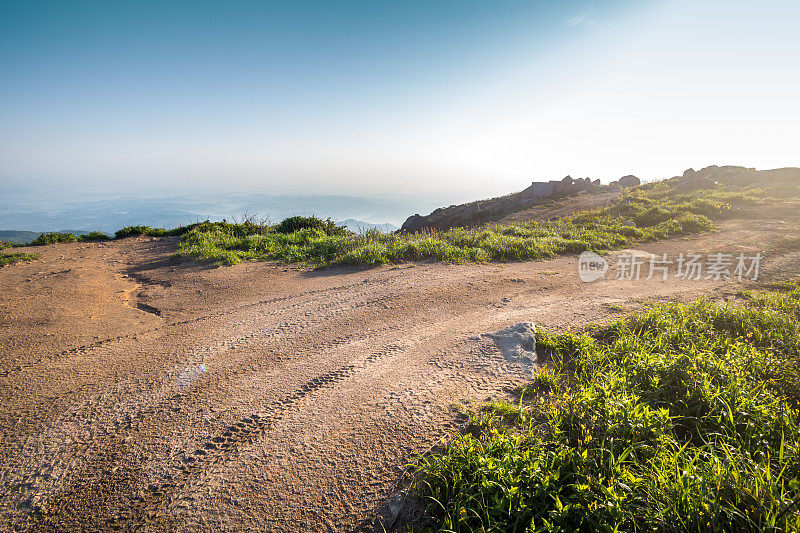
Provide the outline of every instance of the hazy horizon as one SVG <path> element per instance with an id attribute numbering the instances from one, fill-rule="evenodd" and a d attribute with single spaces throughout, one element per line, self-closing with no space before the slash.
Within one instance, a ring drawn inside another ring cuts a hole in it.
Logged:
<path id="1" fill-rule="evenodd" d="M 105 189 L 67 189 L 55 187 L 27 187 L 22 180 L 11 180 L 13 184 L 0 197 L 0 230 L 15 230 L 40 232 L 72 230 L 113 232 L 126 226 L 137 225 L 172 228 L 204 220 L 223 220 L 235 221 L 249 218 L 275 223 L 287 217 L 297 215 L 330 218 L 338 222 L 352 219 L 370 224 L 389 224 L 399 227 L 406 218 L 415 212 L 427 213 L 451 199 L 450 197 L 387 193 L 379 196 L 330 195 L 318 194 L 274 194 L 250 190 L 218 190 L 187 191 L 176 188 L 144 189 L 109 187 Z M 466 201 L 470 198 L 462 197 L 457 201 Z"/>
<path id="2" fill-rule="evenodd" d="M 794 2 L 590 1 L 572 0 L 564 2 L 478 1 L 421 3 L 215 2 L 3 2 L 0 11 L 0 189 L 21 181 L 33 188 L 52 187 L 125 191 L 173 189 L 199 195 L 221 191 L 253 191 L 272 194 L 343 195 L 376 198 L 399 194 L 436 197 L 450 203 L 518 191 L 531 181 L 586 176 L 608 182 L 630 173 L 647 180 L 678 175 L 686 168 L 728 164 L 762 168 L 796 166 L 800 109 L 796 63 L 800 42 L 800 4 Z"/>

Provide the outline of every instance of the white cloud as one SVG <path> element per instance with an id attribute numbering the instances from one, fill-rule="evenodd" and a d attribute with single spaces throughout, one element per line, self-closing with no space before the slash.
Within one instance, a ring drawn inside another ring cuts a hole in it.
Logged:
<path id="1" fill-rule="evenodd" d="M 593 25 L 597 22 L 596 20 L 589 11 L 587 11 L 575 16 L 569 20 L 568 25 L 572 27 L 576 27 L 582 25 Z"/>

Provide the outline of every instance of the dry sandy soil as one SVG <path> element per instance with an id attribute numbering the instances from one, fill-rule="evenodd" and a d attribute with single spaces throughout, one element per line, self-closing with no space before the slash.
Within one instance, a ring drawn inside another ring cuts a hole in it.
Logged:
<path id="1" fill-rule="evenodd" d="M 716 299 L 731 299 L 744 282 L 604 279 L 587 285 L 578 279 L 576 256 L 541 262 L 460 265 L 432 264 L 389 266 L 371 269 L 335 268 L 315 271 L 259 262 L 219 268 L 172 258 L 177 240 L 139 238 L 96 244 L 58 244 L 37 249 L 41 260 L 0 268 L 0 530 L 170 530 L 347 531 L 371 528 L 376 513 L 397 490 L 405 465 L 462 424 L 454 404 L 503 396 L 534 369 L 506 360 L 490 339 L 474 337 L 526 320 L 560 331 L 619 316 L 652 300 L 687 300 L 704 294 Z M 766 253 L 761 280 L 798 276 L 800 260 L 797 204 L 769 214 L 783 220 L 729 221 L 719 232 L 643 246 L 644 250 L 676 256 L 680 252 Z"/>

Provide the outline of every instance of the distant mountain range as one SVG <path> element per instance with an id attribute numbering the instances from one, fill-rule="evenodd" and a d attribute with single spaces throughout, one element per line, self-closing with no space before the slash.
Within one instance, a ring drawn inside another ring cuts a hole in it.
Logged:
<path id="1" fill-rule="evenodd" d="M 361 197 L 329 195 L 312 195 L 214 192 L 130 191 L 122 193 L 92 191 L 88 189 L 70 190 L 26 188 L 19 183 L 0 180 L 0 229 L 34 233 L 55 231 L 61 228 L 72 228 L 74 233 L 100 231 L 110 234 L 126 226 L 137 225 L 172 228 L 206 220 L 240 220 L 251 217 L 274 223 L 294 215 L 313 216 L 339 221 L 353 231 L 376 228 L 382 231 L 394 231 L 411 213 L 432 211 L 445 200 L 439 197 L 400 195 L 381 197 Z M 6 234 L 6 240 L 31 240 L 31 235 Z"/>
<path id="2" fill-rule="evenodd" d="M 357 233 L 361 233 L 372 229 L 376 229 L 383 233 L 390 233 L 399 230 L 400 228 L 392 224 L 387 223 L 381 224 L 375 224 L 353 219 L 349 219 L 337 222 L 337 225 L 344 226 L 351 231 Z"/>

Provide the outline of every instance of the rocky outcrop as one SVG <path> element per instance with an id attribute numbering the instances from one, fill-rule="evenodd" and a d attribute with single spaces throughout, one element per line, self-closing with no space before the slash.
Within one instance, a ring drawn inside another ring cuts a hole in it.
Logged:
<path id="1" fill-rule="evenodd" d="M 567 176 L 560 181 L 538 182 L 533 182 L 530 186 L 518 194 L 525 199 L 543 200 L 543 199 L 576 194 L 585 191 L 597 189 L 600 185 L 600 181 L 596 180 L 592 181 L 590 178 L 576 179 Z"/>
<path id="2" fill-rule="evenodd" d="M 680 191 L 689 191 L 698 189 L 711 188 L 721 185 L 732 187 L 754 186 L 767 185 L 771 187 L 790 186 L 800 185 L 800 168 L 790 167 L 759 171 L 753 168 L 737 166 L 722 166 L 712 165 L 697 171 L 691 168 L 684 171 L 683 175 L 674 177 L 677 182 L 676 188 Z"/>
<path id="3" fill-rule="evenodd" d="M 437 209 L 427 216 L 416 214 L 408 218 L 402 226 L 401 231 L 415 232 L 429 230 L 445 230 L 455 227 L 473 227 L 500 220 L 506 216 L 558 198 L 573 196 L 598 189 L 601 185 L 599 180 L 577 179 L 567 176 L 560 181 L 534 182 L 527 188 L 520 192 L 501 197 Z M 731 187 L 756 186 L 766 185 L 780 193 L 780 187 L 789 187 L 793 192 L 800 184 L 800 168 L 793 167 L 759 171 L 752 168 L 733 166 L 719 166 L 713 165 L 697 171 L 688 168 L 682 175 L 674 177 L 676 189 L 680 191 L 689 191 L 701 188 L 711 188 L 721 184 Z M 640 179 L 632 175 L 627 175 L 610 184 L 617 189 L 642 185 Z"/>
<path id="4" fill-rule="evenodd" d="M 534 206 L 545 201 L 595 190 L 600 187 L 600 181 L 587 178 L 577 179 L 567 176 L 560 181 L 534 182 L 527 188 L 520 192 L 501 197 L 465 204 L 436 209 L 430 215 L 424 216 L 416 214 L 408 218 L 402 226 L 401 231 L 415 232 L 427 230 L 444 230 L 456 227 L 465 227 L 476 226 L 501 219 L 505 216 Z"/>

